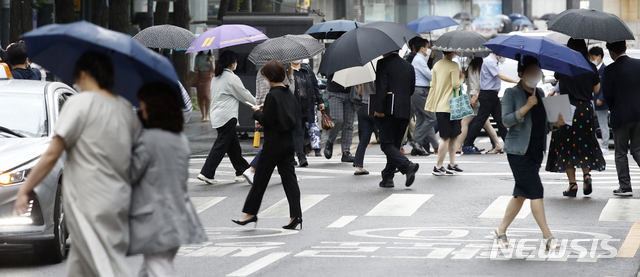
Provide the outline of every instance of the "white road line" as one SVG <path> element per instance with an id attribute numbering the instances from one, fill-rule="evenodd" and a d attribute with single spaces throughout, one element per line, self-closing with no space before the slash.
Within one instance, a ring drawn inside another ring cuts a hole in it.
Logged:
<path id="1" fill-rule="evenodd" d="M 636 222 L 640 221 L 640 199 L 630 199 L 610 198 L 604 208 L 602 209 L 599 221 L 619 221 Z"/>
<path id="2" fill-rule="evenodd" d="M 258 218 L 290 218 L 289 210 L 289 206 L 286 198 L 284 198 L 260 213 L 259 212 Z M 325 198 L 329 196 L 328 194 L 318 194 L 316 195 L 301 195 L 300 204 L 301 202 L 301 208 L 303 212 L 315 205 L 321 201 Z"/>
<path id="3" fill-rule="evenodd" d="M 508 204 L 513 197 L 514 196 L 499 196 L 478 218 L 503 218 L 505 214 L 506 208 Z M 530 203 L 529 199 L 526 199 L 521 209 L 516 218 L 523 219 L 531 213 Z"/>
<path id="4" fill-rule="evenodd" d="M 247 276 L 258 271 L 259 270 L 275 262 L 280 259 L 285 257 L 291 253 L 289 252 L 274 252 L 247 265 L 225 276 L 242 277 Z"/>
<path id="5" fill-rule="evenodd" d="M 225 199 L 227 197 L 190 197 L 191 200 L 196 209 L 197 213 L 199 213 L 209 208 Z"/>
<path id="6" fill-rule="evenodd" d="M 417 211 L 417 209 L 433 196 L 433 194 L 393 194 L 388 197 L 379 203 L 370 211 L 365 216 L 410 216 Z"/>
<path id="7" fill-rule="evenodd" d="M 326 227 L 329 228 L 341 228 L 345 226 L 357 218 L 357 216 L 343 216 L 328 226 Z"/>

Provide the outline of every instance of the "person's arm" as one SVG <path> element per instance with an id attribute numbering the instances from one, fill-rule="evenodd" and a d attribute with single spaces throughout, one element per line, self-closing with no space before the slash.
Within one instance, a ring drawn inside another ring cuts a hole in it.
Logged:
<path id="1" fill-rule="evenodd" d="M 270 94 L 267 94 L 264 105 L 262 106 L 262 110 L 259 109 L 259 107 L 251 107 L 254 111 L 253 118 L 259 122 L 262 126 L 269 127 L 274 127 L 277 123 L 277 109 L 274 97 Z"/>
<path id="2" fill-rule="evenodd" d="M 229 85 L 233 93 L 235 98 L 240 102 L 246 105 L 246 102 L 249 102 L 255 105 L 256 104 L 256 100 L 254 96 L 250 93 L 250 91 L 246 89 L 242 83 L 241 79 L 237 76 L 233 75 L 229 77 Z"/>
<path id="3" fill-rule="evenodd" d="M 317 78 L 310 67 L 307 69 L 311 71 L 309 73 L 313 87 L 313 90 L 315 98 L 315 102 L 318 106 L 319 111 L 324 109 L 324 102 L 321 94 L 320 91 Z"/>
<path id="4" fill-rule="evenodd" d="M 614 98 L 615 84 L 612 75 L 611 69 L 612 68 L 608 67 L 604 70 L 602 81 L 602 96 L 604 100 L 607 104 L 609 106 L 610 110 L 613 110 Z"/>
<path id="5" fill-rule="evenodd" d="M 427 79 L 430 80 L 432 79 L 432 73 L 428 66 L 428 65 L 425 59 L 414 59 L 414 62 L 411 63 L 415 70 L 416 70 L 423 76 Z"/>
<path id="6" fill-rule="evenodd" d="M 29 174 L 24 184 L 19 188 L 14 208 L 14 216 L 18 216 L 26 213 L 29 207 L 29 195 L 33 190 L 50 172 L 62 154 L 66 147 L 64 139 L 59 136 L 55 136 L 52 140 L 49 146 L 38 162 Z"/>
<path id="7" fill-rule="evenodd" d="M 287 86 L 288 84 L 289 88 L 289 91 L 293 94 L 295 94 L 295 81 L 292 67 L 289 66 L 289 68 L 287 72 L 288 73 L 285 77 L 285 80 L 283 81 L 283 85 Z M 267 90 L 271 89 L 270 88 L 267 82 Z"/>
<path id="8" fill-rule="evenodd" d="M 601 84 L 602 83 L 598 83 L 597 85 L 593 87 L 593 92 L 594 94 L 598 94 L 600 92 Z"/>
<path id="9" fill-rule="evenodd" d="M 142 178 L 145 174 L 150 163 L 151 157 L 147 148 L 142 139 L 145 136 L 141 136 L 135 143 L 133 149 L 130 168 L 130 181 L 132 185 L 138 184 Z"/>
<path id="10" fill-rule="evenodd" d="M 464 75 L 462 75 L 463 77 L 461 78 L 461 74 L 458 70 L 456 65 L 456 69 L 455 70 L 451 70 L 450 74 L 451 76 L 451 81 L 453 89 L 459 89 L 459 88 L 462 84 L 464 80 Z"/>
<path id="11" fill-rule="evenodd" d="M 502 80 L 506 82 L 514 83 L 518 83 L 520 81 L 507 75 L 503 73 L 499 73 L 497 76 Z"/>
<path id="12" fill-rule="evenodd" d="M 269 90 L 269 85 L 268 83 L 262 74 L 259 70 L 256 76 L 256 97 L 255 95 L 257 105 L 262 105 Z"/>
<path id="13" fill-rule="evenodd" d="M 517 93 L 521 92 L 513 88 L 510 88 L 505 91 L 504 95 L 501 100 L 502 116 L 502 122 L 504 126 L 508 128 L 517 124 L 524 122 L 524 115 L 533 107 L 532 100 L 528 98 L 527 104 L 521 107 L 517 107 L 515 98 Z"/>

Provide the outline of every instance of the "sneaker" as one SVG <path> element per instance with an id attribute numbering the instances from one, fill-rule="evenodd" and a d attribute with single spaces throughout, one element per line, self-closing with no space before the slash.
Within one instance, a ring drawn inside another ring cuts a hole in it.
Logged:
<path id="1" fill-rule="evenodd" d="M 462 152 L 464 155 L 473 154 L 481 154 L 481 152 L 477 151 L 475 147 L 473 146 L 463 146 L 462 148 Z"/>
<path id="2" fill-rule="evenodd" d="M 434 168 L 432 174 L 436 176 L 453 176 L 454 174 L 453 172 L 446 170 L 444 166 L 443 166 L 440 168 L 439 169 L 434 166 Z"/>
<path id="3" fill-rule="evenodd" d="M 387 188 L 393 188 L 394 186 L 394 184 L 393 179 L 383 179 L 379 184 L 380 187 Z"/>
<path id="4" fill-rule="evenodd" d="M 247 180 L 243 175 L 239 175 L 241 176 L 236 176 L 234 180 L 235 182 L 240 183 L 238 182 L 243 182 Z"/>
<path id="5" fill-rule="evenodd" d="M 412 163 L 409 167 L 407 172 L 406 175 L 406 181 L 405 185 L 406 187 L 410 187 L 413 183 L 415 180 L 415 176 L 417 172 L 419 169 L 419 164 L 415 163 Z"/>
<path id="6" fill-rule="evenodd" d="M 453 166 L 449 165 L 448 164 L 447 170 L 453 172 L 454 174 L 457 173 L 462 173 L 463 171 L 463 170 L 459 168 L 457 164 Z"/>
<path id="7" fill-rule="evenodd" d="M 306 167 L 308 166 L 308 162 L 305 156 L 304 155 L 300 155 L 299 157 L 298 155 L 299 166 L 302 167 Z"/>
<path id="8" fill-rule="evenodd" d="M 613 191 L 613 194 L 619 196 L 633 196 L 633 192 L 631 190 L 627 190 L 620 188 Z"/>
<path id="9" fill-rule="evenodd" d="M 253 182 L 255 173 L 253 173 L 252 174 L 251 169 L 246 169 L 242 176 L 245 178 L 250 185 L 253 185 Z"/>
<path id="10" fill-rule="evenodd" d="M 341 162 L 354 162 L 355 158 L 350 152 L 346 151 L 347 152 L 343 152 L 341 159 Z"/>
<path id="11" fill-rule="evenodd" d="M 430 154 L 430 153 L 423 149 L 419 148 L 413 148 L 410 153 L 412 157 L 413 156 L 429 156 Z"/>
<path id="12" fill-rule="evenodd" d="M 212 179 L 208 178 L 202 174 L 200 174 L 197 176 L 197 180 L 198 179 L 205 182 L 209 184 L 217 184 L 217 180 L 216 179 Z"/>

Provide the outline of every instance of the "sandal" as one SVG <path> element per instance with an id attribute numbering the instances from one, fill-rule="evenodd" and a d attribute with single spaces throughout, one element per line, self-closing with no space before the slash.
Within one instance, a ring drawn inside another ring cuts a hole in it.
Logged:
<path id="1" fill-rule="evenodd" d="M 562 245 L 558 244 L 558 240 L 554 237 L 553 236 L 547 239 L 545 245 L 546 251 L 562 249 L 563 247 Z M 554 243 L 552 245 L 552 242 L 556 242 Z"/>
<path id="2" fill-rule="evenodd" d="M 354 173 L 354 175 L 367 175 L 371 173 L 364 169 L 363 170 L 359 171 L 361 170 L 356 170 Z"/>
<path id="3" fill-rule="evenodd" d="M 563 196 L 572 197 L 576 197 L 578 188 L 577 183 L 573 182 L 569 184 L 571 185 L 570 186 L 569 191 L 563 191 Z"/>
<path id="4" fill-rule="evenodd" d="M 498 234 L 498 230 L 496 228 L 493 233 L 494 239 L 494 243 L 499 244 L 500 244 L 502 248 L 509 248 L 510 246 L 506 233 L 500 234 Z"/>
<path id="5" fill-rule="evenodd" d="M 584 174 L 584 184 L 586 187 L 587 188 L 583 188 L 583 191 L 584 195 L 590 195 L 592 192 L 592 183 L 591 174 L 587 173 L 588 174 Z"/>

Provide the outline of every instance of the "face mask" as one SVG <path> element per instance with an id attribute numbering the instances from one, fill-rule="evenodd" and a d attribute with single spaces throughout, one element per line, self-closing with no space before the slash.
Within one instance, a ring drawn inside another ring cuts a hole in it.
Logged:
<path id="1" fill-rule="evenodd" d="M 599 63 L 597 58 L 593 60 L 591 60 L 592 63 L 597 66 Z"/>
<path id="2" fill-rule="evenodd" d="M 498 59 L 499 63 L 499 64 L 503 64 L 506 60 L 506 58 L 502 57 L 500 57 L 499 61 Z"/>
<path id="3" fill-rule="evenodd" d="M 530 88 L 535 88 L 540 80 L 542 79 L 542 75 L 540 74 L 535 74 L 537 75 L 530 76 L 526 76 L 525 79 L 525 85 Z"/>
<path id="4" fill-rule="evenodd" d="M 233 67 L 233 70 L 231 71 L 235 71 L 237 68 L 237 63 L 235 63 Z"/>
<path id="5" fill-rule="evenodd" d="M 429 58 L 431 54 L 432 50 L 431 49 L 427 49 L 426 52 L 426 57 Z"/>

